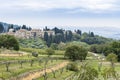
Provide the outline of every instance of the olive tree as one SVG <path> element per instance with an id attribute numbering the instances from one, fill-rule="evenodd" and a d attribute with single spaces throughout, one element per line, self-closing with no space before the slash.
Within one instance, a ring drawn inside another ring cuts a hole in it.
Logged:
<path id="1" fill-rule="evenodd" d="M 111 62 L 112 67 L 114 67 L 114 63 L 117 62 L 118 58 L 116 54 L 112 53 L 108 54 L 108 55 L 106 59 Z"/>
<path id="2" fill-rule="evenodd" d="M 3 47 L 9 49 L 13 48 L 13 49 L 18 51 L 19 49 L 19 44 L 17 40 L 14 36 L 8 35 L 0 35 L 0 48 Z"/>
<path id="3" fill-rule="evenodd" d="M 67 46 L 65 53 L 65 55 L 64 56 L 69 58 L 70 59 L 74 61 L 77 60 L 81 60 L 81 61 L 86 59 L 87 53 L 88 53 L 86 49 L 81 46 L 73 45 L 68 47 Z"/>
<path id="4" fill-rule="evenodd" d="M 53 49 L 49 48 L 47 50 L 46 48 L 46 53 L 48 56 L 49 57 L 55 53 L 55 51 Z"/>

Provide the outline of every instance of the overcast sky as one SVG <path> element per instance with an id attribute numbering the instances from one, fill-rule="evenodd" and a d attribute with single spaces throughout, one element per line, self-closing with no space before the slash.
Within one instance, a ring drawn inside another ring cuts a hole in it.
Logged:
<path id="1" fill-rule="evenodd" d="M 120 0 L 0 0 L 0 21 L 9 23 L 18 24 L 20 25 L 25 24 L 29 26 L 35 26 L 33 27 L 42 26 L 88 26 L 101 27 L 105 26 L 120 27 Z"/>

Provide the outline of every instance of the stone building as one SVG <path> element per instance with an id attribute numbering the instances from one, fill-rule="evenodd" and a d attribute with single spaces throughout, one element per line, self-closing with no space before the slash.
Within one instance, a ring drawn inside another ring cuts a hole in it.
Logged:
<path id="1" fill-rule="evenodd" d="M 32 38 L 37 38 L 35 37 L 40 38 L 44 38 L 44 33 L 47 32 L 49 36 L 51 34 L 54 35 L 55 35 L 54 31 L 43 31 L 39 29 L 33 29 L 30 31 L 23 29 L 21 29 L 15 32 L 12 32 L 14 31 L 10 29 L 9 32 L 5 33 L 9 35 L 14 35 L 15 37 L 27 39 Z"/>

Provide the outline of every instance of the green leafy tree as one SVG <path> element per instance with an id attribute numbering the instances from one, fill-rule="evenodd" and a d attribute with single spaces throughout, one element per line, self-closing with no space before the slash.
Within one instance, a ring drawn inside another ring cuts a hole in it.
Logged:
<path id="1" fill-rule="evenodd" d="M 9 24 L 8 28 L 9 27 L 8 29 L 13 29 L 14 28 L 13 24 Z"/>
<path id="2" fill-rule="evenodd" d="M 38 57 L 38 53 L 34 52 L 32 52 L 32 56 L 37 57 Z"/>
<path id="3" fill-rule="evenodd" d="M 93 32 L 89 32 L 89 37 L 94 37 L 94 33 Z"/>
<path id="4" fill-rule="evenodd" d="M 62 42 L 58 45 L 58 49 L 61 50 L 65 50 L 66 46 L 66 44 Z"/>
<path id="5" fill-rule="evenodd" d="M 52 29 L 55 33 L 55 34 L 60 33 L 61 33 L 62 35 L 63 31 L 62 29 L 59 29 L 56 27 Z"/>
<path id="6" fill-rule="evenodd" d="M 53 42 L 53 35 L 51 33 L 50 36 L 48 36 L 47 46 L 50 47 L 52 42 Z"/>
<path id="7" fill-rule="evenodd" d="M 23 24 L 22 29 L 27 29 L 26 25 L 24 25 Z"/>
<path id="8" fill-rule="evenodd" d="M 47 41 L 48 41 L 48 33 L 46 32 L 44 32 L 44 40 Z"/>
<path id="9" fill-rule="evenodd" d="M 1 34 L 4 30 L 4 28 L 1 22 L 0 25 L 0 32 Z"/>
<path id="10" fill-rule="evenodd" d="M 112 49 L 111 47 L 113 53 L 115 53 L 118 57 L 118 61 L 120 61 L 120 42 L 113 42 L 111 45 Z"/>
<path id="11" fill-rule="evenodd" d="M 91 33 L 91 37 L 94 37 L 94 33 L 92 31 Z"/>
<path id="12" fill-rule="evenodd" d="M 48 32 L 44 32 L 44 41 L 46 41 L 47 47 L 49 43 L 49 39 Z"/>
<path id="13" fill-rule="evenodd" d="M 6 63 L 6 71 L 9 71 L 10 62 L 6 62 L 5 65 Z"/>
<path id="14" fill-rule="evenodd" d="M 111 62 L 112 67 L 114 67 L 114 63 L 117 62 L 118 58 L 116 54 L 112 53 L 110 53 L 107 57 L 106 59 Z"/>
<path id="15" fill-rule="evenodd" d="M 73 40 L 73 35 L 72 31 L 66 31 L 65 34 L 65 41 L 67 42 L 68 40 L 68 42 Z"/>
<path id="16" fill-rule="evenodd" d="M 17 40 L 14 36 L 8 35 L 0 35 L 0 47 L 3 47 L 9 49 L 13 48 L 15 50 L 19 50 L 19 44 Z"/>
<path id="17" fill-rule="evenodd" d="M 48 56 L 49 57 L 55 53 L 55 51 L 53 49 L 49 48 L 45 50 L 47 51 L 46 52 Z"/>
<path id="18" fill-rule="evenodd" d="M 65 53 L 65 57 L 67 57 L 72 60 L 74 61 L 75 60 L 82 60 L 80 61 L 85 60 L 85 59 L 87 55 L 87 50 L 80 46 L 73 45 L 68 47 L 67 46 Z"/>
<path id="19" fill-rule="evenodd" d="M 54 43 L 60 44 L 58 43 L 62 42 L 62 38 L 63 38 L 62 34 L 58 33 L 57 33 L 54 38 Z"/>
<path id="20" fill-rule="evenodd" d="M 109 54 L 108 55 L 106 59 L 109 61 L 116 62 L 117 62 L 118 59 L 116 54 L 112 53 L 111 53 Z"/>
<path id="21" fill-rule="evenodd" d="M 51 48 L 54 50 L 58 50 L 58 44 L 54 43 L 52 43 L 50 47 Z"/>
<path id="22" fill-rule="evenodd" d="M 80 35 L 82 34 L 82 31 L 81 30 L 77 30 L 76 33 Z"/>
<path id="23" fill-rule="evenodd" d="M 77 41 L 80 40 L 81 36 L 78 34 L 73 34 L 73 41 Z"/>
<path id="24" fill-rule="evenodd" d="M 45 28 L 42 30 L 46 31 L 50 31 L 50 30 L 46 25 Z"/>

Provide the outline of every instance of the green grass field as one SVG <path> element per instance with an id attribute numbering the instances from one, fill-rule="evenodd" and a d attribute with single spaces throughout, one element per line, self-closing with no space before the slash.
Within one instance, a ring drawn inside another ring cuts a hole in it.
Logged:
<path id="1" fill-rule="evenodd" d="M 57 70 L 56 72 L 55 70 L 55 75 L 54 77 L 54 73 L 48 73 L 47 76 L 47 80 L 64 80 L 71 76 L 71 75 L 75 73 L 76 72 L 70 71 L 68 71 L 64 70 L 62 74 L 60 71 L 61 70 Z M 44 80 L 44 77 L 43 76 L 37 79 L 35 80 Z"/>
<path id="2" fill-rule="evenodd" d="M 36 70 L 43 69 L 46 61 L 47 59 L 47 55 L 45 58 L 45 56 L 34 59 L 36 58 L 34 57 L 22 56 L 24 57 L 1 57 L 0 60 L 1 58 L 0 71 L 0 77 L 7 79 L 11 77 L 14 77 L 24 73 L 30 71 Z M 60 63 L 64 61 L 65 60 L 59 60 L 55 61 L 57 60 L 52 60 L 53 62 L 52 61 L 51 63 L 51 59 L 48 59 L 47 63 L 47 67 L 50 67 Z M 3 64 L 2 62 L 7 62 L 7 61 L 11 62 L 12 61 L 16 61 L 11 63 L 10 63 L 9 67 L 9 71 L 6 71 L 7 67 L 6 69 L 6 64 L 5 63 Z M 22 65 L 22 67 L 21 69 L 21 64 L 17 61 L 21 61 L 22 59 L 24 61 Z M 34 60 L 33 64 L 31 67 L 31 62 L 29 61 Z M 41 62 L 37 61 L 40 60 L 41 60 Z"/>
<path id="3" fill-rule="evenodd" d="M 9 79 L 13 77 L 16 77 L 20 75 L 25 74 L 29 72 L 35 71 L 37 70 L 41 70 L 45 68 L 45 63 L 47 59 L 48 61 L 46 67 L 48 68 L 52 66 L 56 66 L 55 65 L 65 61 L 64 59 L 63 61 L 64 54 L 63 56 L 64 52 L 65 51 L 57 51 L 56 49 L 56 54 L 51 56 L 51 59 L 48 59 L 48 56 L 44 54 L 43 56 L 43 54 L 39 54 L 39 56 L 37 58 L 30 55 L 32 54 L 28 53 L 27 55 L 19 56 L 0 56 L 0 78 Z M 77 65 L 78 63 L 79 67 L 85 63 L 87 63 L 91 66 L 97 70 L 98 70 L 100 74 L 99 75 L 100 80 L 102 80 L 103 79 L 101 75 L 101 74 L 105 68 L 109 68 L 111 66 L 110 62 L 108 62 L 105 60 L 98 60 L 93 54 L 89 53 L 88 54 L 87 59 L 82 62 L 78 61 L 77 60 Z M 76 73 L 75 72 L 67 70 L 65 69 L 67 68 L 64 68 L 62 73 L 61 74 L 61 69 L 55 71 L 55 78 L 53 72 L 47 74 L 47 80 L 65 80 L 72 76 L 72 75 Z M 115 63 L 115 70 L 119 75 L 120 73 L 120 63 Z M 6 71 L 7 69 L 5 61 L 6 62 L 10 62 L 13 61 L 12 64 L 11 62 L 8 68 L 10 70 Z M 43 76 L 41 77 L 35 80 L 44 80 L 44 77 Z M 99 66 L 101 65 L 102 63 L 101 70 L 100 72 L 99 70 Z M 20 62 L 18 61 L 24 61 L 22 65 L 22 68 Z M 34 61 L 31 67 L 31 60 L 35 60 Z M 45 50 L 41 50 L 39 51 L 45 52 Z M 36 52 L 39 49 L 35 49 Z M 28 50 L 27 52 L 29 52 Z M 99 56 L 101 56 L 100 54 Z M 39 61 L 40 59 L 40 63 Z M 52 61 L 54 62 L 51 62 Z"/>

